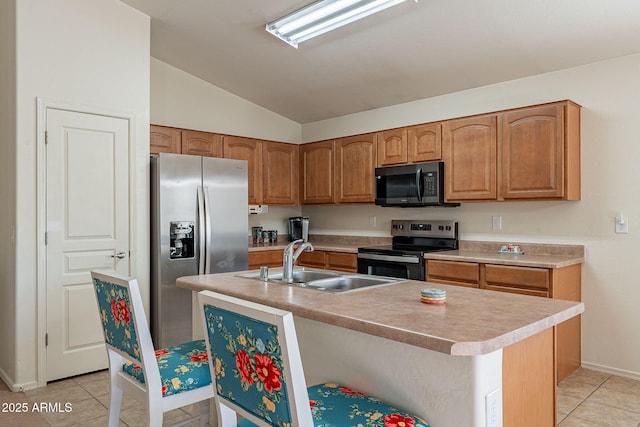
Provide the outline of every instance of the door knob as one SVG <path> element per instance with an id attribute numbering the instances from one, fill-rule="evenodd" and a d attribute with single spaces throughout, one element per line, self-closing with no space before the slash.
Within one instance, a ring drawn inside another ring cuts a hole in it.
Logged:
<path id="1" fill-rule="evenodd" d="M 112 258 L 117 258 L 122 259 L 126 257 L 126 253 L 123 251 L 121 251 L 114 255 L 111 255 Z"/>

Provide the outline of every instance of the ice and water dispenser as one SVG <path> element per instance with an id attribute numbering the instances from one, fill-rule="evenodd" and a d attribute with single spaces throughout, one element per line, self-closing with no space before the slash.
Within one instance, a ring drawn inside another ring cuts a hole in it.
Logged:
<path id="1" fill-rule="evenodd" d="M 195 254 L 194 250 L 195 246 L 194 237 L 194 222 L 186 221 L 174 221 L 170 223 L 170 259 L 194 258 Z"/>

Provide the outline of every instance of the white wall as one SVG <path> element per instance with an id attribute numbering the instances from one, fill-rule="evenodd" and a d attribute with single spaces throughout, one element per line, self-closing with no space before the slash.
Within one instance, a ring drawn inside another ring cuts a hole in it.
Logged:
<path id="1" fill-rule="evenodd" d="M 16 334 L 15 327 L 15 306 L 14 302 L 16 291 L 14 284 L 16 271 L 15 266 L 16 255 L 14 250 L 16 217 L 15 207 L 16 137 L 16 98 L 15 94 L 16 82 L 16 68 L 15 47 L 16 43 L 15 24 L 15 0 L 10 0 L 0 1 L 0 64 L 2 64 L 0 72 L 0 194 L 2 194 L 2 203 L 0 203 L 0 241 L 5 242 L 0 248 L 0 325 L 0 343 L 11 343 L 15 341 Z M 7 350 L 0 350 L 0 375 L 5 376 L 15 374 L 15 353 Z"/>
<path id="2" fill-rule="evenodd" d="M 582 105 L 581 120 L 582 200 L 575 202 L 508 202 L 467 203 L 457 208 L 384 208 L 372 206 L 303 207 L 302 212 L 310 217 L 312 233 L 379 235 L 387 235 L 391 219 L 400 218 L 455 219 L 461 221 L 461 239 L 476 240 L 565 243 L 586 245 L 586 261 L 583 267 L 582 291 L 586 309 L 582 318 L 583 332 L 583 366 L 640 379 L 640 341 L 638 337 L 640 314 L 637 302 L 640 298 L 638 251 L 640 244 L 640 201 L 637 184 L 640 180 L 640 128 L 636 125 L 640 115 L 638 96 L 640 92 L 640 54 L 621 58 L 399 105 L 303 125 L 303 141 L 312 141 L 365 132 L 565 99 L 570 99 Z M 629 234 L 614 234 L 614 218 L 621 209 L 629 219 Z M 497 232 L 491 230 L 491 215 L 502 215 L 504 230 Z M 369 227 L 369 216 L 376 216 L 377 228 Z"/>
<path id="3" fill-rule="evenodd" d="M 299 143 L 301 136 L 301 125 L 295 122 L 219 88 L 159 60 L 151 57 L 151 123 L 155 124 L 234 135 L 294 143 Z"/>
<path id="4" fill-rule="evenodd" d="M 135 127 L 132 131 L 132 141 L 136 150 L 133 160 L 135 186 L 141 190 L 132 196 L 134 210 L 132 234 L 132 268 L 143 286 L 148 287 L 149 264 L 148 255 L 148 176 L 149 75 L 150 27 L 149 18 L 117 0 L 57 0 L 53 2 L 34 0 L 17 0 L 17 108 L 17 139 L 11 142 L 16 146 L 16 175 L 12 178 L 14 189 L 8 197 L 16 199 L 16 272 L 15 283 L 10 284 L 15 290 L 16 324 L 17 335 L 13 345 L 3 345 L 0 351 L 2 361 L 6 360 L 5 353 L 15 353 L 15 366 L 1 366 L 11 386 L 32 386 L 37 378 L 37 320 L 38 238 L 36 234 L 37 184 L 37 165 L 36 98 L 135 115 Z"/>

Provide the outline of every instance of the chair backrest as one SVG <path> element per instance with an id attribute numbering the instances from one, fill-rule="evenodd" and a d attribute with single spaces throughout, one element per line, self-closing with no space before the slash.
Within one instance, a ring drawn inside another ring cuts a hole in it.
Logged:
<path id="1" fill-rule="evenodd" d="M 292 314 L 285 311 L 208 291 L 201 291 L 199 295 L 199 300 L 216 399 L 216 403 L 227 407 L 261 426 L 313 426 L 310 407 Z"/>
<path id="2" fill-rule="evenodd" d="M 91 274 L 97 301 L 107 349 L 140 366 L 148 383 L 159 382 L 159 375 L 155 353 L 137 281 L 134 279 L 113 273 L 106 274 L 92 271 Z"/>

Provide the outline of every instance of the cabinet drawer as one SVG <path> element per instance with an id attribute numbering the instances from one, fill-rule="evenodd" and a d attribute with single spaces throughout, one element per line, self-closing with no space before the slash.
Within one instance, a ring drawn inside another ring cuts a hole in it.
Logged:
<path id="1" fill-rule="evenodd" d="M 427 280 L 434 278 L 448 280 L 452 282 L 464 282 L 478 284 L 480 279 L 480 269 L 478 263 L 458 262 L 435 260 L 427 260 Z"/>
<path id="2" fill-rule="evenodd" d="M 325 268 L 326 263 L 324 251 L 313 251 L 311 252 L 302 252 L 297 260 L 296 265 L 303 266 L 319 268 Z"/>
<path id="3" fill-rule="evenodd" d="M 327 252 L 327 259 L 326 257 L 327 264 L 327 268 L 336 270 L 352 272 L 357 272 L 357 256 L 356 254 L 341 252 Z"/>
<path id="4" fill-rule="evenodd" d="M 266 250 L 264 251 L 249 252 L 248 257 L 249 269 L 256 269 L 262 266 L 275 267 L 282 266 L 283 262 L 283 250 Z"/>
<path id="5" fill-rule="evenodd" d="M 501 286 L 517 288 L 526 288 L 548 292 L 549 288 L 549 270 L 540 268 L 522 267 L 495 265 L 486 265 L 486 276 L 487 290 L 491 286 Z"/>
<path id="6" fill-rule="evenodd" d="M 541 290 L 537 290 L 521 288 L 507 287 L 509 286 L 491 285 L 487 284 L 485 288 L 487 290 L 491 290 L 512 293 L 549 298 L 549 292 Z"/>

